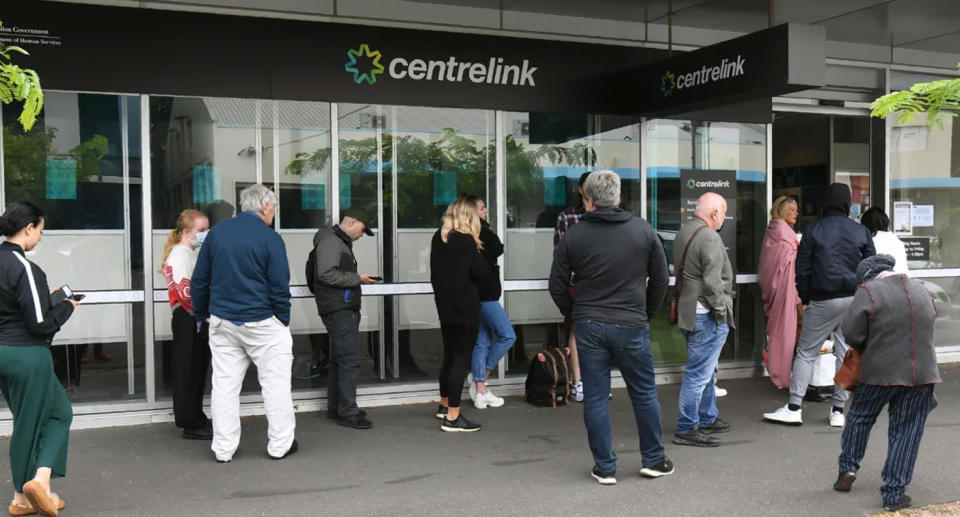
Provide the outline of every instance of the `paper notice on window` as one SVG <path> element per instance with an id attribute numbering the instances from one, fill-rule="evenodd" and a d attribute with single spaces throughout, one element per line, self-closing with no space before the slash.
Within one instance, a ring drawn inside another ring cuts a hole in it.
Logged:
<path id="1" fill-rule="evenodd" d="M 900 235 L 912 235 L 912 218 L 913 202 L 908 202 L 898 201 L 894 203 L 894 212 L 893 229 L 895 234 Z"/>
<path id="2" fill-rule="evenodd" d="M 913 207 L 912 218 L 912 223 L 913 227 L 934 227 L 934 205 L 916 205 Z"/>

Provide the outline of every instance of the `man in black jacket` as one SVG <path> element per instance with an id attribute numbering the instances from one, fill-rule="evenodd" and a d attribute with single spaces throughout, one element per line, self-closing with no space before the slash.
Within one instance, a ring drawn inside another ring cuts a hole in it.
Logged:
<path id="1" fill-rule="evenodd" d="M 609 412 L 610 364 L 615 360 L 628 388 L 639 434 L 643 468 L 639 472 L 646 477 L 658 477 L 673 473 L 673 463 L 666 457 L 661 440 L 661 412 L 657 397 L 649 332 L 649 321 L 659 310 L 669 282 L 666 257 L 656 233 L 647 222 L 620 208 L 620 179 L 613 171 L 598 171 L 590 174 L 584 184 L 584 201 L 587 212 L 579 223 L 568 230 L 555 249 L 549 284 L 550 293 L 560 311 L 574 322 L 584 386 L 584 419 L 595 464 L 591 474 L 600 484 L 615 484 L 616 456 L 612 450 Z M 575 274 L 574 297 L 569 292 L 571 273 Z"/>
<path id="2" fill-rule="evenodd" d="M 337 419 L 338 424 L 357 429 L 368 429 L 372 424 L 356 405 L 356 393 L 357 379 L 362 353 L 359 347 L 359 330 L 361 299 L 360 284 L 373 284 L 378 280 L 374 275 L 357 273 L 357 262 L 352 249 L 353 243 L 364 234 L 372 236 L 367 213 L 360 208 L 350 208 L 344 212 L 341 223 L 330 228 L 322 228 L 315 234 L 313 242 L 316 262 L 313 290 L 319 314 L 328 332 L 330 344 L 330 365 L 328 371 L 328 418 Z"/>
<path id="3" fill-rule="evenodd" d="M 808 227 L 799 244 L 796 262 L 796 278 L 798 294 L 805 305 L 801 333 L 796 346 L 796 356 L 793 364 L 789 403 L 776 411 L 764 414 L 764 419 L 778 423 L 794 425 L 802 424 L 801 402 L 806 392 L 820 349 L 830 333 L 834 333 L 834 352 L 838 369 L 848 348 L 841 330 L 844 315 L 858 286 L 857 267 L 864 258 L 875 255 L 875 248 L 868 228 L 849 218 L 851 193 L 847 184 L 835 183 L 829 186 L 826 209 L 822 218 Z M 845 422 L 843 411 L 849 393 L 835 385 L 829 421 L 831 427 L 843 427 Z"/>

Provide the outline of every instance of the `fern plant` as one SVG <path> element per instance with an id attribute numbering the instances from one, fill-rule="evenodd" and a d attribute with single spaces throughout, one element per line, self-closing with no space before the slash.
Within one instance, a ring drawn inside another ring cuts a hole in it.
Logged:
<path id="1" fill-rule="evenodd" d="M 960 111 L 960 78 L 952 78 L 914 84 L 909 90 L 896 92 L 885 95 L 875 100 L 871 105 L 871 114 L 876 117 L 885 118 L 894 113 L 898 113 L 898 121 L 902 123 L 911 121 L 917 113 L 927 113 L 926 125 L 929 129 L 935 125 L 942 130 L 944 118 L 955 117 Z"/>
<path id="2" fill-rule="evenodd" d="M 15 101 L 23 102 L 23 107 L 19 119 L 21 125 L 25 131 L 29 131 L 33 126 L 43 106 L 43 94 L 38 74 L 33 69 L 24 69 L 12 63 L 11 53 L 17 53 L 28 56 L 28 52 L 21 47 L 0 43 L 0 103 L 9 104 Z"/>

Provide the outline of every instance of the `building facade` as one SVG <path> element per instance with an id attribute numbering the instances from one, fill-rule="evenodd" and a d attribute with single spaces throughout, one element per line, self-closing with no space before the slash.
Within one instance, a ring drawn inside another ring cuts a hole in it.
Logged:
<path id="1" fill-rule="evenodd" d="M 732 224 L 726 236 L 737 274 L 736 325 L 723 352 L 720 376 L 759 375 L 765 323 L 756 275 L 759 250 L 773 197 L 790 194 L 801 204 L 799 230 L 818 217 L 826 185 L 839 180 L 852 186 L 855 213 L 882 206 L 911 250 L 911 274 L 922 279 L 938 302 L 938 348 L 943 361 L 960 355 L 960 128 L 953 120 L 927 132 L 923 117 L 904 123 L 869 118 L 869 101 L 917 82 L 958 76 L 960 11 L 948 0 L 913 2 L 780 2 L 753 8 L 752 2 L 693 2 L 672 11 L 664 2 L 519 3 L 508 9 L 488 0 L 441 3 L 421 1 L 279 2 L 272 11 L 251 11 L 240 1 L 170 2 L 159 6 L 11 1 L 0 12 L 0 39 L 32 53 L 16 62 L 39 71 L 45 87 L 45 109 L 32 132 L 19 129 L 17 105 L 2 106 L 0 201 L 33 200 L 49 214 L 43 243 L 30 256 L 47 272 L 51 285 L 67 284 L 89 297 L 54 342 L 55 365 L 72 398 L 80 427 L 170 420 L 169 371 L 170 311 L 160 267 L 166 238 L 182 209 L 197 208 L 211 215 L 211 224 L 235 214 L 240 189 L 261 182 L 277 191 L 281 203 L 275 227 L 286 243 L 292 276 L 295 369 L 322 355 L 326 334 L 304 280 L 304 264 L 315 231 L 355 205 L 374 213 L 374 237 L 363 237 L 354 248 L 360 270 L 384 276 L 384 284 L 363 287 L 362 341 L 366 348 L 360 404 L 374 405 L 431 400 L 442 347 L 429 279 L 429 241 L 447 204 L 462 191 L 485 197 L 493 226 L 505 244 L 503 301 L 519 340 L 494 377 L 502 392 L 520 392 L 530 359 L 540 348 L 564 342 L 561 318 L 546 291 L 557 214 L 576 202 L 576 181 L 585 170 L 612 169 L 623 178 L 623 207 L 651 222 L 669 252 L 681 219 L 687 180 L 729 179 Z M 737 38 L 784 22 L 820 35 L 820 44 L 789 50 L 791 73 L 811 76 L 779 80 L 778 53 L 757 57 L 735 48 Z M 652 323 L 652 345 L 663 381 L 682 371 L 686 350 L 683 338 L 661 313 Z M 325 408 L 325 375 L 293 379 L 299 410 Z M 263 412 L 253 371 L 242 398 L 246 413 Z M 686 53 L 708 59 L 693 69 L 674 59 Z M 886 21 L 913 12 L 923 27 Z M 695 100 L 684 101 L 685 90 L 698 89 Z M 650 72 L 665 62 L 669 73 Z M 0 427 L 12 422 L 4 409 Z"/>

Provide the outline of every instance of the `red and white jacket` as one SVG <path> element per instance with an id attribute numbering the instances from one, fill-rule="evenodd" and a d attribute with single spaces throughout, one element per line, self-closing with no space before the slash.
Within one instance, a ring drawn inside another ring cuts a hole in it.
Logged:
<path id="1" fill-rule="evenodd" d="M 179 305 L 192 314 L 193 309 L 190 291 L 190 280 L 196 264 L 197 256 L 196 251 L 185 245 L 177 244 L 171 250 L 161 270 L 168 286 L 168 295 L 171 308 L 175 309 Z"/>

